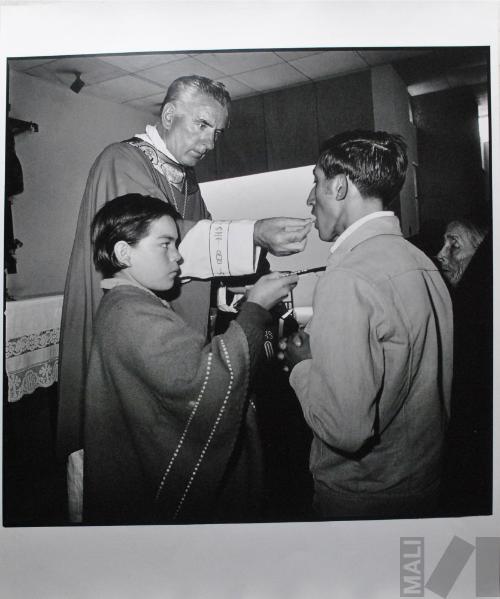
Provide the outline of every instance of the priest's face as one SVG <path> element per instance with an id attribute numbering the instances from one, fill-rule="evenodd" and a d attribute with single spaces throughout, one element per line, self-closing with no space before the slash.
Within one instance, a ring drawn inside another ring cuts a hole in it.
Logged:
<path id="1" fill-rule="evenodd" d="M 162 113 L 162 122 L 164 133 L 163 137 L 168 149 L 180 164 L 192 167 L 196 165 L 209 151 L 213 150 L 216 140 L 226 126 L 228 118 L 228 111 L 216 100 L 202 93 L 187 94 L 182 98 L 166 104 Z"/>

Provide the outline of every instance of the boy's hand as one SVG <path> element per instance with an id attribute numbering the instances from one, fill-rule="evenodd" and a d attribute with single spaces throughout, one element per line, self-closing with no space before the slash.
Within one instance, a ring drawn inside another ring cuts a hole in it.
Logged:
<path id="1" fill-rule="evenodd" d="M 298 279 L 297 275 L 284 276 L 278 272 L 274 272 L 263 276 L 247 291 L 247 300 L 256 303 L 269 310 L 280 301 L 287 297 L 292 289 L 297 285 Z"/>

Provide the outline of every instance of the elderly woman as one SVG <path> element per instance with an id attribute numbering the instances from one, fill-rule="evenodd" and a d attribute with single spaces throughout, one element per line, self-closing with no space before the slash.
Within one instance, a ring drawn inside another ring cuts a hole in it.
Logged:
<path id="1" fill-rule="evenodd" d="M 437 257 L 443 276 L 450 285 L 454 316 L 454 370 L 452 390 L 451 417 L 447 438 L 447 450 L 445 456 L 445 475 L 443 489 L 443 509 L 446 515 L 465 515 L 492 514 L 492 364 L 493 348 L 492 239 L 486 229 L 466 220 L 454 220 L 447 225 L 444 237 L 444 244 Z"/>
<path id="2" fill-rule="evenodd" d="M 455 220 L 448 223 L 444 236 L 444 243 L 437 257 L 443 276 L 453 288 L 459 283 L 473 256 L 485 237 L 487 232 L 485 228 L 476 225 L 470 221 L 466 220 Z"/>

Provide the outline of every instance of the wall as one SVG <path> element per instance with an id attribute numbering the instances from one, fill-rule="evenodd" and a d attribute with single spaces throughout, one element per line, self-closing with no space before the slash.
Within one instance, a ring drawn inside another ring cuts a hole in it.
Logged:
<path id="1" fill-rule="evenodd" d="M 361 128 L 370 129 L 374 126 L 370 69 L 295 87 L 236 100 L 232 104 L 230 128 L 226 129 L 212 156 L 197 167 L 198 181 L 209 181 L 248 175 L 263 172 L 298 167 L 314 163 L 318 155 L 320 144 L 327 138 L 346 129 Z"/>
<path id="2" fill-rule="evenodd" d="M 11 72 L 9 93 L 11 108 L 9 116 L 38 123 L 39 133 L 24 133 L 16 136 L 16 152 L 22 165 L 24 177 L 24 192 L 14 198 L 13 213 L 15 237 L 23 242 L 23 247 L 17 250 L 17 274 L 7 275 L 7 288 L 15 297 L 62 292 L 73 241 L 78 211 L 86 180 L 91 164 L 102 149 L 111 142 L 123 139 L 143 130 L 150 118 L 146 113 L 81 94 L 77 95 L 69 90 L 17 72 Z"/>
<path id="3" fill-rule="evenodd" d="M 399 205 L 394 207 L 395 211 L 400 217 L 403 234 L 407 236 L 416 235 L 419 231 L 419 219 L 418 198 L 416 197 L 415 170 L 418 163 L 416 129 L 410 121 L 410 109 L 408 92 L 405 84 L 391 65 L 384 65 L 371 69 L 374 122 L 374 128 L 402 135 L 407 145 L 408 161 L 408 167 L 406 181 L 400 193 Z"/>

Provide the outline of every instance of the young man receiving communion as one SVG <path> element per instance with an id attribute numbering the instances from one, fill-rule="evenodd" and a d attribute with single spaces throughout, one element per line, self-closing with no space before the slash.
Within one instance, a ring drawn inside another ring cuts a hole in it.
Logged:
<path id="1" fill-rule="evenodd" d="M 299 399 L 305 418 L 313 433 L 310 467 L 314 480 L 314 509 L 319 517 L 325 519 L 348 519 L 430 516 L 436 513 L 440 481 L 443 440 L 449 416 L 453 334 L 452 309 L 449 294 L 437 268 L 423 253 L 403 238 L 397 217 L 386 208 L 398 194 L 404 183 L 407 165 L 406 147 L 401 137 L 383 132 L 353 131 L 335 136 L 326 143 L 314 169 L 314 184 L 307 201 L 317 219 L 316 224 L 321 240 L 333 242 L 325 273 L 315 289 L 313 318 L 304 330 L 282 343 L 291 371 L 290 381 Z"/>

